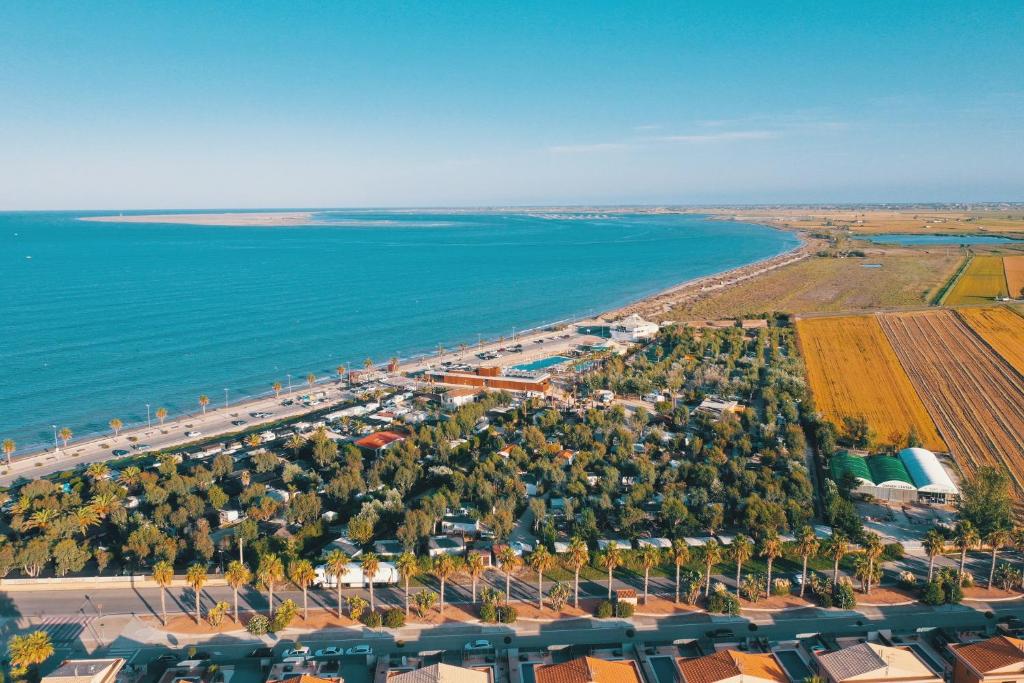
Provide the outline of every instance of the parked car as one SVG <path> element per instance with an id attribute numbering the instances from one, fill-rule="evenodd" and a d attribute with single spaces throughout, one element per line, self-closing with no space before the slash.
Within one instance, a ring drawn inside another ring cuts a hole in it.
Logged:
<path id="1" fill-rule="evenodd" d="M 372 648 L 368 645 L 358 645 L 345 650 L 345 655 L 369 655 L 373 654 Z"/>
<path id="2" fill-rule="evenodd" d="M 192 430 L 185 433 L 186 438 L 187 437 L 196 437 L 201 436 L 201 432 L 196 430 Z"/>
<path id="3" fill-rule="evenodd" d="M 112 455 L 120 457 L 124 456 L 129 455 L 129 451 L 124 449 L 116 449 L 112 451 Z"/>
<path id="4" fill-rule="evenodd" d="M 705 632 L 705 637 L 712 638 L 731 637 L 735 635 L 732 629 L 724 628 L 718 628 Z"/>
<path id="5" fill-rule="evenodd" d="M 253 650 L 247 654 L 247 657 L 252 658 L 267 658 L 272 657 L 272 649 L 268 647 L 258 647 Z"/>
<path id="6" fill-rule="evenodd" d="M 479 639 L 467 643 L 464 648 L 468 652 L 486 650 L 492 648 L 492 644 L 489 640 Z"/>
<path id="7" fill-rule="evenodd" d="M 237 419 L 239 420 L 234 420 L 230 423 L 234 426 L 243 426 L 247 424 L 247 420 Z"/>
<path id="8" fill-rule="evenodd" d="M 301 646 L 299 647 L 285 650 L 282 654 L 282 658 L 292 658 L 296 657 L 303 658 L 308 658 L 311 654 L 311 649 L 307 646 Z"/>
<path id="9" fill-rule="evenodd" d="M 339 647 L 335 646 L 329 646 L 329 647 L 321 649 L 316 650 L 314 654 L 315 657 L 325 657 L 338 656 L 343 654 L 343 649 Z"/>

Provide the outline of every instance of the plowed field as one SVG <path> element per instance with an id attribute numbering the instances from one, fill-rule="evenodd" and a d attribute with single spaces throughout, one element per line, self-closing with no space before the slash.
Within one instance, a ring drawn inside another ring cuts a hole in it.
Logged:
<path id="1" fill-rule="evenodd" d="M 1005 307 L 995 307 L 991 308 L 964 308 L 957 311 L 973 330 L 983 338 L 990 346 L 1019 372 L 1024 376 L 1024 317 Z"/>

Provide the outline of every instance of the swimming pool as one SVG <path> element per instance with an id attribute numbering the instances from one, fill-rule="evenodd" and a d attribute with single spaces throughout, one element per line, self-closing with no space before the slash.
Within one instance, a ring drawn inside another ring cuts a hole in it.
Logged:
<path id="1" fill-rule="evenodd" d="M 655 656 L 648 659 L 655 673 L 658 683 L 677 683 L 679 680 L 679 672 L 671 656 Z"/>
<path id="2" fill-rule="evenodd" d="M 779 650 L 774 652 L 775 656 L 786 671 L 792 681 L 803 681 L 812 675 L 811 671 L 803 661 L 799 654 L 794 650 Z"/>
<path id="3" fill-rule="evenodd" d="M 565 362 L 570 360 L 568 357 L 557 355 L 536 360 L 529 363 L 513 366 L 513 370 L 528 371 L 536 371 L 545 369 Z"/>
<path id="4" fill-rule="evenodd" d="M 521 668 L 522 679 L 523 683 L 535 683 L 535 676 L 534 669 L 538 662 L 528 662 L 522 664 L 520 668 Z"/>

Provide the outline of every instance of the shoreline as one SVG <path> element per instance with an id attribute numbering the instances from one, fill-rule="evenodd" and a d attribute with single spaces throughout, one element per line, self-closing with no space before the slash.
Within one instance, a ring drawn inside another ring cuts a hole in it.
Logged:
<path id="1" fill-rule="evenodd" d="M 638 298 L 623 305 L 599 312 L 584 312 L 519 330 L 515 336 L 528 338 L 551 328 L 561 329 L 569 325 L 586 322 L 601 324 L 636 313 L 660 323 L 666 320 L 662 314 L 674 305 L 694 299 L 704 292 L 717 291 L 806 258 L 812 254 L 817 241 L 800 232 L 762 223 L 750 223 L 782 232 L 796 234 L 799 243 L 786 251 L 740 266 L 687 280 Z M 232 413 L 237 417 L 243 413 L 255 412 L 257 408 L 275 407 L 275 418 L 266 422 L 292 418 L 338 404 L 338 400 L 332 398 L 328 404 L 313 408 L 301 406 L 302 410 L 281 411 L 280 402 L 271 389 L 228 404 L 209 408 L 205 414 L 198 411 L 183 413 L 168 419 L 164 425 L 139 423 L 125 425 L 117 437 L 103 432 L 85 433 L 67 446 L 31 445 L 14 457 L 12 466 L 0 465 L 8 474 L 0 474 L 0 480 L 10 478 L 19 462 L 55 459 L 60 455 L 103 444 L 111 444 L 107 450 L 126 449 L 135 454 L 128 446 L 130 436 L 139 437 L 137 443 L 143 443 L 143 436 L 153 436 L 153 430 L 162 431 L 161 427 L 180 428 L 190 422 L 202 422 L 207 417 Z M 428 350 L 399 359 L 398 374 L 431 365 L 454 356 L 454 350 L 440 357 Z M 158 447 L 153 450 L 164 450 L 251 428 L 261 424 L 259 420 L 250 420 L 246 426 L 205 433 L 200 437 Z M 323 377 L 311 388 L 304 384 L 295 386 L 291 392 L 282 391 L 280 396 L 295 396 L 308 391 L 318 391 L 337 386 L 335 377 Z M 84 217 L 79 220 L 100 220 L 118 222 L 127 217 L 111 216 L 107 217 Z M 501 345 L 497 339 L 484 339 L 481 348 L 486 349 Z M 749 223 L 731 218 L 715 218 L 723 221 Z M 125 456 L 114 456 L 111 452 L 106 459 Z"/>
<path id="2" fill-rule="evenodd" d="M 312 225 L 312 219 L 317 211 L 263 211 L 265 212 L 213 213 L 138 214 L 122 215 L 88 216 L 78 217 L 77 220 L 89 222 L 147 224 L 168 224 L 217 227 L 295 227 Z"/>

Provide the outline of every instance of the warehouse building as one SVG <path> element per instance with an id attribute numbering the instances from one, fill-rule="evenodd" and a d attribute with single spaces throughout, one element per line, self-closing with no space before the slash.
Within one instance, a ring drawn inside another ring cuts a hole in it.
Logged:
<path id="1" fill-rule="evenodd" d="M 959 490 L 934 453 L 922 448 L 908 448 L 901 451 L 897 457 L 880 455 L 862 457 L 843 450 L 831 458 L 829 465 L 832 478 L 837 483 L 849 478 L 854 483 L 853 492 L 868 495 L 878 500 L 903 503 L 921 500 L 942 503 L 952 502 L 959 494 Z"/>
<path id="2" fill-rule="evenodd" d="M 935 454 L 928 450 L 916 447 L 903 449 L 899 454 L 899 458 L 905 467 L 918 491 L 920 499 L 943 503 L 950 502 L 959 496 L 959 490 Z"/>

